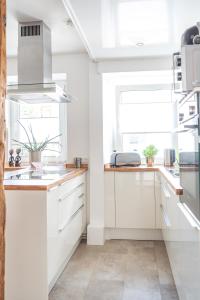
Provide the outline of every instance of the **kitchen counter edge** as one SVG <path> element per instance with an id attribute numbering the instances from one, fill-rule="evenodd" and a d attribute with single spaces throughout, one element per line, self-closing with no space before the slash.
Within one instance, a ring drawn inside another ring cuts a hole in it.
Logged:
<path id="1" fill-rule="evenodd" d="M 54 180 L 49 180 L 48 182 L 45 180 L 26 180 L 12 181 L 15 183 L 11 183 L 12 180 L 9 180 L 9 183 L 7 184 L 6 185 L 4 180 L 4 190 L 23 190 L 42 191 L 47 191 L 72 179 L 85 173 L 86 171 L 87 173 L 87 168 L 81 168 L 79 169 L 72 169 L 72 172 L 63 176 L 58 179 Z"/>
<path id="2" fill-rule="evenodd" d="M 160 172 L 160 174 L 164 176 L 167 181 L 173 189 L 176 195 L 180 195 L 179 196 L 183 194 L 183 189 L 180 184 L 178 178 L 174 178 L 172 174 L 169 173 L 167 169 L 163 166 L 157 166 L 149 167 L 145 166 L 131 167 L 113 167 L 109 164 L 105 164 L 104 167 L 104 171 L 107 172 L 156 172 L 154 171 Z"/>

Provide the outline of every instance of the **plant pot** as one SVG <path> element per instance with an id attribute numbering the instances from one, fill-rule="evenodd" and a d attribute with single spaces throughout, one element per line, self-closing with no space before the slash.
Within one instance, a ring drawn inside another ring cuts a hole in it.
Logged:
<path id="1" fill-rule="evenodd" d="M 146 161 L 148 167 L 152 167 L 154 163 L 154 158 L 152 157 L 148 157 L 147 156 Z"/>
<path id="2" fill-rule="evenodd" d="M 32 151 L 30 152 L 29 153 L 29 161 L 30 163 L 35 162 L 41 162 L 41 153 L 43 152 L 39 151 Z"/>

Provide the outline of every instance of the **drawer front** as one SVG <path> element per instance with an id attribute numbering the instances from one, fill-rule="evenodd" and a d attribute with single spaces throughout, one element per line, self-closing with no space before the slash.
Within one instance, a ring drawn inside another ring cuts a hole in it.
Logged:
<path id="1" fill-rule="evenodd" d="M 80 187 L 84 187 L 85 183 L 85 176 L 84 174 L 79 176 L 78 176 L 66 182 L 65 182 L 59 186 L 59 195 L 61 198 L 72 192 L 75 188 Z"/>
<path id="2" fill-rule="evenodd" d="M 59 218 L 58 225 L 58 230 L 61 231 L 66 226 L 70 219 L 79 208 L 84 204 L 85 200 L 85 194 L 83 189 L 82 186 L 80 186 L 73 190 L 73 191 L 71 194 L 59 199 L 59 205 L 58 220 Z"/>
<path id="3" fill-rule="evenodd" d="M 59 262 L 62 264 L 70 254 L 77 241 L 78 241 L 82 233 L 82 209 L 80 209 L 77 214 L 73 217 L 69 224 L 60 232 L 60 247 L 59 252 L 61 261 Z"/>

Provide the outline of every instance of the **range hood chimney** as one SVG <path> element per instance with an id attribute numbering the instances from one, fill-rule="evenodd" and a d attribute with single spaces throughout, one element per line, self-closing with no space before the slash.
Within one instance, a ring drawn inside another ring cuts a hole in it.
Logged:
<path id="1" fill-rule="evenodd" d="M 52 63 L 51 40 L 51 30 L 41 21 L 36 22 L 25 22 L 19 23 L 18 36 L 18 84 L 10 85 L 7 86 L 7 95 L 8 99 L 18 102 L 35 103 L 68 103 L 72 101 L 73 97 L 64 91 L 52 81 Z"/>

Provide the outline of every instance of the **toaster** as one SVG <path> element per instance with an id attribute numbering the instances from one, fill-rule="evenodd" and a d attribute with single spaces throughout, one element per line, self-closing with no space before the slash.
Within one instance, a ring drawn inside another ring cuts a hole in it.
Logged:
<path id="1" fill-rule="evenodd" d="M 132 166 L 135 167 L 141 165 L 141 160 L 140 155 L 136 152 L 115 152 L 111 155 L 111 159 L 110 163 L 112 167 L 128 166 Z"/>

